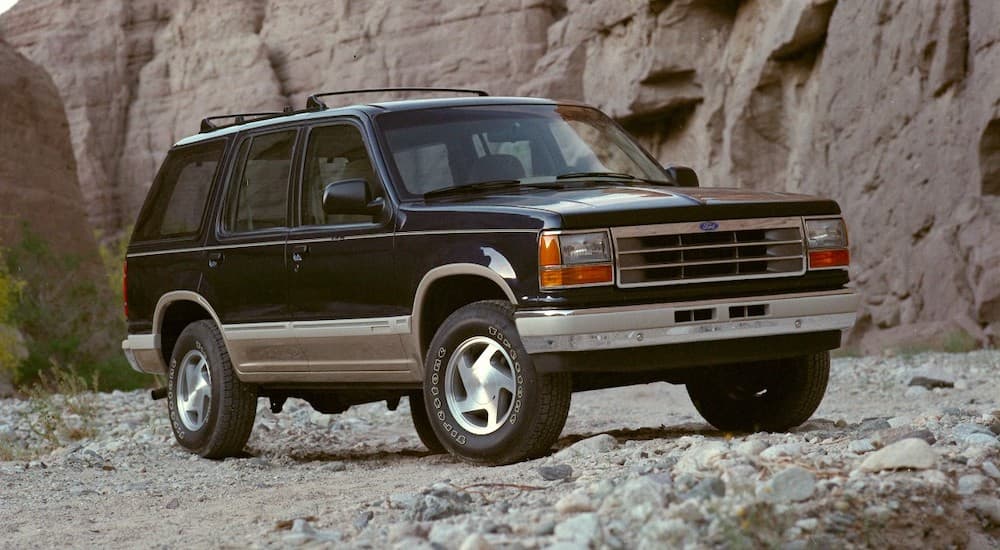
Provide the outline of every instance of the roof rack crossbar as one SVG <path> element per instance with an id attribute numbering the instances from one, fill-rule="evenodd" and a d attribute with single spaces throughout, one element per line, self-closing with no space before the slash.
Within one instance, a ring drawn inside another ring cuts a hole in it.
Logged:
<path id="1" fill-rule="evenodd" d="M 486 91 L 474 89 L 446 88 L 429 87 L 391 87 L 387 88 L 376 88 L 345 90 L 330 92 L 326 92 L 310 95 L 307 100 L 306 110 L 323 110 L 328 108 L 327 104 L 319 98 L 330 96 L 365 93 L 406 92 L 446 92 L 475 95 L 483 97 L 489 95 Z"/>
<path id="2" fill-rule="evenodd" d="M 211 116 L 202 119 L 200 126 L 200 133 L 210 132 L 223 127 L 239 125 L 249 122 L 246 118 L 251 118 L 255 120 L 284 116 L 292 112 L 288 109 L 281 111 L 274 111 L 246 113 L 239 113 Z M 234 123 L 226 125 L 216 125 L 213 121 L 232 118 Z"/>

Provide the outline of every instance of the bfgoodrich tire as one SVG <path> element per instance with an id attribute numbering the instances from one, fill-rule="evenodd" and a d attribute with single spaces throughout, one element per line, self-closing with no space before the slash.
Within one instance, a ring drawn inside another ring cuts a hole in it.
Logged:
<path id="1" fill-rule="evenodd" d="M 448 317 L 437 331 L 430 345 L 425 363 L 424 396 L 428 415 L 438 440 L 452 454 L 465 461 L 478 464 L 501 465 L 539 456 L 549 450 L 564 426 L 571 399 L 571 379 L 569 374 L 544 374 L 536 372 L 530 357 L 522 345 L 513 320 L 513 308 L 508 302 L 482 301 L 463 306 Z"/>
<path id="2" fill-rule="evenodd" d="M 711 424 L 722 431 L 784 431 L 804 423 L 817 409 L 825 393 L 829 375 L 829 351 L 794 358 L 778 360 L 758 364 L 730 366 L 709 370 L 687 384 L 688 393 L 697 410 Z"/>
<path id="3" fill-rule="evenodd" d="M 175 345 L 168 370 L 168 410 L 175 438 L 181 446 L 206 458 L 224 458 L 241 454 L 251 432 L 256 412 L 257 395 L 255 386 L 242 383 L 237 377 L 218 328 L 212 321 L 200 321 L 188 325 L 182 332 Z"/>

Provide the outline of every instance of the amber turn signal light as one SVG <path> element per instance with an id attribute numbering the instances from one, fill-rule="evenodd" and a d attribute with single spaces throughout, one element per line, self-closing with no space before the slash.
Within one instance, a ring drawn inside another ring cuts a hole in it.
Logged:
<path id="1" fill-rule="evenodd" d="M 850 260 L 849 249 L 833 249 L 829 250 L 809 251 L 809 265 L 810 269 L 815 269 L 837 267 L 844 267 L 849 266 Z"/>
<path id="2" fill-rule="evenodd" d="M 539 242 L 539 266 L 557 266 L 561 264 L 561 256 L 558 235 L 542 235 Z"/>
<path id="3" fill-rule="evenodd" d="M 552 288 L 579 285 L 596 284 L 605 284 L 613 281 L 613 271 L 610 264 L 598 264 L 596 265 L 584 265 L 551 267 L 542 269 L 540 279 L 542 288 Z"/>

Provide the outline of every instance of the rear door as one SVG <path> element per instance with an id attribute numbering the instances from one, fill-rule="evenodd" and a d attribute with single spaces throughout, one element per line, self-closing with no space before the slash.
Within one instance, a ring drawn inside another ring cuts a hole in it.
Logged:
<path id="1" fill-rule="evenodd" d="M 311 128 L 306 140 L 297 208 L 299 224 L 289 236 L 288 261 L 293 328 L 308 358 L 311 373 L 320 374 L 316 379 L 344 381 L 391 381 L 408 377 L 416 363 L 404 350 L 400 335 L 410 333 L 409 309 L 402 306 L 397 278 L 393 268 L 393 216 L 381 178 L 374 168 L 361 124 L 352 118 Z M 330 182 L 359 178 L 367 181 L 370 200 L 384 200 L 385 207 L 381 214 L 371 216 L 327 214 L 322 209 L 323 190 Z"/>
<path id="2" fill-rule="evenodd" d="M 299 132 L 294 128 L 246 135 L 238 142 L 217 221 L 217 238 L 206 247 L 207 266 L 204 293 L 219 315 L 233 360 L 241 372 L 247 374 L 304 370 L 307 361 L 289 329 L 290 315 L 288 305 L 288 272 L 286 264 L 286 243 L 289 231 L 289 209 L 294 151 Z"/>
<path id="3" fill-rule="evenodd" d="M 223 138 L 175 148 L 171 151 L 158 174 L 137 221 L 129 249 L 128 260 L 129 273 L 127 295 L 129 306 L 129 333 L 153 333 L 153 319 L 157 302 L 164 293 L 181 290 L 196 292 L 205 266 L 201 247 L 205 234 L 206 209 L 214 182 L 219 179 L 221 162 L 227 143 Z"/>

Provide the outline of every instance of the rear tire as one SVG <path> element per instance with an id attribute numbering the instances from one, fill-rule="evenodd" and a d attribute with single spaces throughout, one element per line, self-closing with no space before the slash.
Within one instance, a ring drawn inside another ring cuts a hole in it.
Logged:
<path id="1" fill-rule="evenodd" d="M 784 431 L 802 424 L 811 417 L 821 402 L 827 386 L 830 363 L 828 351 L 800 357 L 770 361 L 758 364 L 720 367 L 709 370 L 687 384 L 688 394 L 699 413 L 713 426 L 724 431 Z"/>
<path id="2" fill-rule="evenodd" d="M 446 450 L 460 459 L 475 464 L 502 465 L 540 456 L 549 451 L 561 432 L 569 410 L 572 388 L 571 376 L 565 373 L 543 374 L 536 371 L 530 356 L 522 344 L 513 320 L 513 305 L 500 301 L 482 301 L 463 306 L 448 317 L 438 329 L 429 347 L 425 365 L 424 395 L 427 413 L 436 436 Z"/>
<path id="3" fill-rule="evenodd" d="M 211 321 L 198 321 L 187 326 L 180 335 L 174 347 L 168 371 L 168 410 L 175 438 L 182 447 L 203 457 L 216 459 L 241 455 L 252 429 L 256 412 L 257 394 L 256 387 L 242 382 L 237 377 L 218 327 Z"/>

